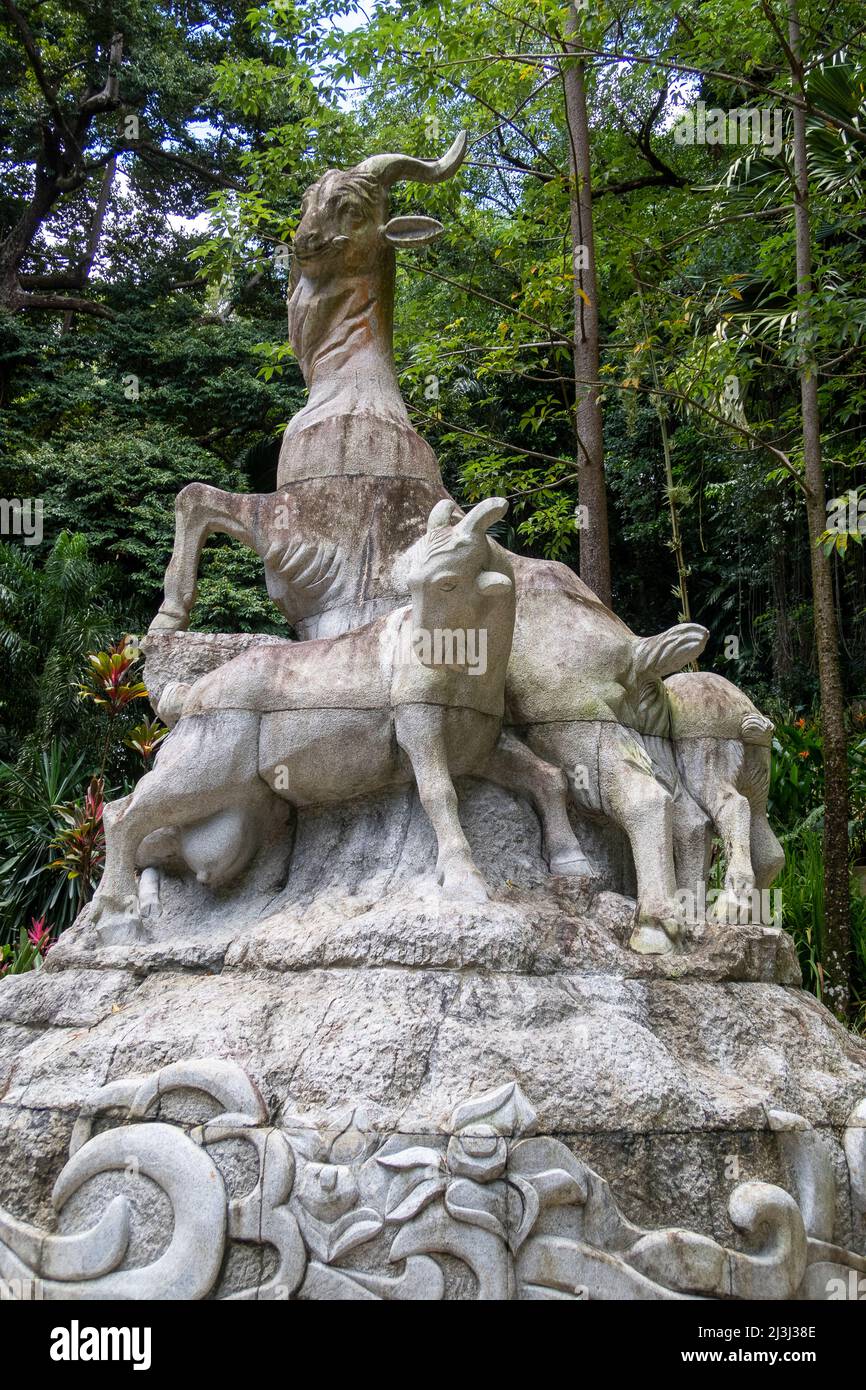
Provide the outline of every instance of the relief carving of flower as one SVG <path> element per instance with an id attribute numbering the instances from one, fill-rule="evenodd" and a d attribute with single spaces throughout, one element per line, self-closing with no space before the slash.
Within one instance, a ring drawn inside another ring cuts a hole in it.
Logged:
<path id="1" fill-rule="evenodd" d="M 293 1207 L 306 1244 L 316 1258 L 328 1263 L 374 1237 L 385 1225 L 382 1215 L 372 1208 L 357 1205 L 360 1194 L 357 1171 L 371 1143 L 363 1118 L 354 1111 L 346 1125 L 325 1138 L 314 1130 L 296 1132 L 291 1136 L 299 1168 L 293 1196 Z"/>
<path id="2" fill-rule="evenodd" d="M 505 1139 L 491 1124 L 470 1124 L 451 1137 L 448 1145 L 446 1159 L 449 1172 L 456 1177 L 471 1179 L 480 1183 L 488 1183 L 501 1177 L 507 1167 L 508 1147 Z"/>
<path id="3" fill-rule="evenodd" d="M 487 1231 L 511 1245 L 516 1233 L 530 1230 L 540 1208 L 533 1189 L 518 1178 L 516 1185 L 507 1178 L 510 1142 L 533 1124 L 536 1116 L 516 1083 L 511 1083 L 456 1106 L 450 1121 L 451 1134 L 445 1153 L 431 1147 L 419 1146 L 377 1156 L 379 1164 L 394 1171 L 386 1203 L 386 1221 L 407 1222 L 440 1197 L 449 1216 L 455 1221 Z"/>

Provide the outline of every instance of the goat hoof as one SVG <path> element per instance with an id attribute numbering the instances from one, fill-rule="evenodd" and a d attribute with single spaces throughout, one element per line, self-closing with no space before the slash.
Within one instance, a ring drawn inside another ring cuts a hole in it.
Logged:
<path id="1" fill-rule="evenodd" d="M 90 921 L 93 926 L 110 916 L 122 916 L 129 910 L 132 899 L 125 899 L 98 889 L 90 905 Z"/>
<path id="2" fill-rule="evenodd" d="M 150 934 L 139 917 L 135 916 L 125 916 L 123 917 L 113 917 L 103 921 L 97 929 L 100 944 L 106 946 L 133 944 L 151 940 Z"/>
<path id="3" fill-rule="evenodd" d="M 442 880 L 442 892 L 446 897 L 477 902 L 485 902 L 489 900 L 490 894 L 486 882 L 478 871 L 469 871 L 444 876 Z"/>
<path id="4" fill-rule="evenodd" d="M 155 616 L 148 629 L 148 633 L 170 632 L 183 631 L 188 627 L 189 615 L 178 615 L 161 611 Z"/>
<path id="5" fill-rule="evenodd" d="M 113 894 L 97 894 L 92 905 L 90 923 L 94 928 L 100 943 L 106 945 L 147 939 L 148 935 L 139 915 L 137 899 L 134 894 L 123 898 Z"/>
<path id="6" fill-rule="evenodd" d="M 592 878 L 596 876 L 593 867 L 583 854 L 579 852 L 568 852 L 552 856 L 549 862 L 549 870 L 552 875 L 575 876 L 575 877 Z"/>
<path id="7" fill-rule="evenodd" d="M 674 940 L 663 925 L 656 922 L 643 921 L 638 923 L 633 932 L 629 941 L 629 948 L 640 954 L 657 955 L 670 953 L 674 948 Z"/>
<path id="8" fill-rule="evenodd" d="M 715 901 L 709 909 L 707 916 L 711 922 L 723 925 L 737 925 L 746 924 L 751 921 L 751 899 L 750 894 L 741 895 L 726 889 Z"/>
<path id="9" fill-rule="evenodd" d="M 682 918 L 675 906 L 664 899 L 640 902 L 637 922 L 629 942 L 630 948 L 641 954 L 666 954 L 673 950 L 676 942 L 680 935 L 683 924 Z"/>

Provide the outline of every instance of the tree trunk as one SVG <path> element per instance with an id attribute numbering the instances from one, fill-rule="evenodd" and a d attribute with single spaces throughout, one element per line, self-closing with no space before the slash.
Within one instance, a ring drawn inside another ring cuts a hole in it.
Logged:
<path id="1" fill-rule="evenodd" d="M 110 158 L 105 167 L 89 232 L 86 250 L 77 272 L 79 280 L 78 288 L 85 289 L 97 254 L 111 197 L 117 166 L 117 154 Z M 62 331 L 65 335 L 71 331 L 74 315 L 71 310 L 64 315 Z"/>
<path id="2" fill-rule="evenodd" d="M 824 876 L 825 930 L 823 970 L 825 999 L 841 1018 L 847 1016 L 849 1007 L 850 923 L 848 845 L 849 792 L 844 700 L 831 560 L 815 542 L 827 525 L 826 495 L 821 446 L 817 377 L 811 342 L 813 279 L 805 113 L 801 107 L 793 107 L 798 330 L 801 343 L 800 371 L 806 498 L 813 596 L 814 632 L 819 676 L 825 781 Z M 805 96 L 801 59 L 798 0 L 789 0 L 789 41 L 793 82 Z"/>
<path id="3" fill-rule="evenodd" d="M 565 115 L 568 133 L 571 173 L 570 212 L 574 282 L 575 322 L 574 365 L 579 476 L 578 483 L 580 576 L 605 604 L 611 604 L 611 579 L 606 488 L 604 475 L 603 426 L 598 384 L 600 363 L 598 297 L 592 209 L 589 129 L 586 105 L 585 69 L 582 61 L 567 62 L 564 72 Z M 578 21 L 574 6 L 570 6 L 569 33 L 577 33 Z M 579 45 L 568 44 L 569 49 L 579 50 Z"/>
<path id="4" fill-rule="evenodd" d="M 115 32 L 111 39 L 106 80 L 100 91 L 88 86 L 79 99 L 74 114 L 64 114 L 27 21 L 11 0 L 5 0 L 5 8 L 17 32 L 36 82 L 45 98 L 45 109 L 40 121 L 39 149 L 35 158 L 34 193 L 0 245 L 0 307 L 11 311 L 20 310 L 78 311 L 104 317 L 113 317 L 107 309 L 76 297 L 63 299 L 48 293 L 28 294 L 21 284 L 21 268 L 44 222 L 60 198 L 76 192 L 86 183 L 89 173 L 85 150 L 88 133 L 96 115 L 120 108 L 119 71 L 123 54 L 123 33 Z M 53 277 L 37 277 L 80 288 L 86 282 L 97 244 L 86 253 L 86 272 L 73 276 L 68 272 Z M 98 243 L 116 162 L 113 156 L 110 177 L 107 173 L 96 211 L 96 239 Z"/>
<path id="5" fill-rule="evenodd" d="M 43 222 L 50 212 L 59 195 L 56 183 L 45 176 L 41 169 L 37 167 L 36 182 L 33 195 L 18 221 L 9 231 L 0 246 L 0 306 L 10 310 L 18 309 L 22 296 L 19 280 L 20 266 Z"/>

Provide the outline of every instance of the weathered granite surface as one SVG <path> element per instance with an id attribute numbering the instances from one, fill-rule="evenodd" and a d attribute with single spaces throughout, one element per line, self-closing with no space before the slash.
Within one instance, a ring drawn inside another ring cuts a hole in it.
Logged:
<path id="1" fill-rule="evenodd" d="M 457 1104 L 516 1083 L 535 1115 L 529 1130 L 575 1167 L 566 1207 L 571 1211 L 587 1170 L 608 1183 L 618 1222 L 647 1232 L 669 1227 L 711 1240 L 714 1262 L 751 1247 L 731 1219 L 729 1201 L 740 1184 L 771 1184 L 798 1196 L 772 1116 L 780 1111 L 813 1128 L 822 1156 L 809 1170 L 810 1191 L 824 1179 L 823 1238 L 855 1262 L 866 1253 L 864 1218 L 854 1205 L 844 1149 L 851 1116 L 866 1094 L 866 1049 L 801 988 L 792 941 L 777 928 L 706 925 L 690 930 L 672 954 L 645 957 L 628 949 L 636 903 L 600 886 L 547 875 L 532 809 L 515 797 L 502 818 L 501 792 L 481 782 L 461 784 L 461 814 L 478 861 L 495 890 L 491 902 L 456 902 L 413 876 L 429 858 L 429 827 L 412 791 L 306 817 L 298 825 L 290 877 L 278 831 L 231 896 L 170 873 L 162 877 L 162 915 L 149 926 L 149 941 L 103 946 L 85 916 L 52 951 L 44 970 L 0 984 L 0 1253 L 6 1217 L 60 1231 L 89 1230 L 117 1196 L 128 1197 L 131 1237 L 116 1276 L 169 1247 L 173 1203 L 157 1178 L 95 1171 L 63 1205 L 58 1227 L 51 1196 L 82 1109 L 100 1088 L 184 1062 L 229 1062 L 244 1070 L 262 1097 L 262 1126 L 281 1135 L 302 1129 L 319 1155 L 305 1181 L 325 1182 L 329 1143 L 347 1129 L 363 1131 L 357 1155 L 332 1180 L 347 1183 L 352 1202 L 333 1199 L 347 1230 L 372 1198 L 357 1196 L 384 1152 L 443 1147 Z M 529 1244 L 487 1283 L 472 1251 L 442 1256 L 440 1272 L 403 1262 L 399 1250 L 448 1243 L 428 1230 L 439 1196 L 412 1218 L 413 1237 L 383 1217 L 387 1197 L 377 1188 L 368 1242 L 325 1250 L 321 1229 L 303 1235 L 306 1272 L 293 1297 L 560 1297 L 562 1260 L 588 1297 L 665 1297 L 692 1287 L 679 1266 L 652 1264 L 649 1289 L 640 1285 L 638 1254 L 621 1269 L 605 1235 L 593 1237 L 608 1255 L 574 1255 L 575 1222 L 561 1213 L 538 1229 L 570 1232 L 567 1254 Z M 275 1248 L 221 1237 L 211 1283 L 173 1296 L 219 1296 L 265 1288 Z M 188 1086 L 147 1120 L 201 1122 L 216 1109 Z M 230 1185 L 247 1194 L 255 1185 L 255 1155 L 237 1140 Z M 62 1296 L 110 1296 L 91 1281 Z M 371 1294 L 371 1275 L 405 1282 Z M 820 1276 L 799 1272 L 797 1290 Z M 372 838 L 371 823 L 389 832 Z"/>

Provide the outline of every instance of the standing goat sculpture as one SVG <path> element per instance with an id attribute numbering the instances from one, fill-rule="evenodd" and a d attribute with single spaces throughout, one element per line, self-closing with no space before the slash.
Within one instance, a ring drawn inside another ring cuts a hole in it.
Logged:
<path id="1" fill-rule="evenodd" d="M 467 137 L 463 132 L 441 160 L 423 160 L 400 154 L 376 154 L 350 170 L 330 170 L 305 193 L 297 231 L 288 312 L 289 337 L 309 390 L 309 402 L 288 424 L 281 449 L 276 493 L 265 495 L 232 494 L 201 483 L 190 484 L 177 495 L 175 548 L 166 573 L 164 600 L 150 631 L 185 630 L 195 598 L 201 549 L 209 535 L 224 532 L 254 549 L 262 557 L 269 596 L 302 637 L 328 636 L 349 630 L 385 613 L 406 597 L 396 587 L 391 570 L 398 555 L 417 537 L 432 506 L 446 496 L 435 455 L 410 424 L 397 379 L 392 348 L 396 248 L 424 246 L 444 231 L 440 222 L 421 216 L 387 219 L 388 190 L 400 179 L 433 184 L 453 176 L 464 158 Z"/>
<path id="2" fill-rule="evenodd" d="M 664 681 L 661 688 L 667 735 L 672 742 L 677 772 L 692 801 L 702 809 L 705 824 L 692 835 L 689 851 L 678 864 L 678 887 L 691 893 L 706 883 L 713 831 L 720 836 L 724 846 L 725 873 L 723 890 L 713 905 L 712 916 L 720 921 L 741 921 L 755 915 L 755 896 L 769 888 L 785 864 L 784 850 L 769 823 L 767 809 L 771 770 L 773 724 L 733 683 L 713 672 L 681 672 Z"/>
<path id="3" fill-rule="evenodd" d="M 506 670 L 511 648 L 515 609 L 514 581 L 507 553 L 488 539 L 486 529 L 508 509 L 504 499 L 483 501 L 455 523 L 451 501 L 439 502 L 431 511 L 426 532 L 405 557 L 411 604 L 358 630 L 332 638 L 252 649 L 174 693 L 180 718 L 150 771 L 130 795 L 106 807 L 106 869 L 92 908 L 104 939 L 141 930 L 134 870 L 145 838 L 166 827 L 225 845 L 226 863 L 238 873 L 259 847 L 261 830 L 278 796 L 298 808 L 338 803 L 414 781 L 438 842 L 436 877 L 449 894 L 486 899 L 487 890 L 460 824 L 452 777 L 469 774 L 489 779 L 530 798 L 541 820 L 544 852 L 554 873 L 591 873 L 568 821 L 566 777 L 510 735 L 501 735 Z M 436 643 L 431 636 L 479 633 L 484 660 L 468 666 L 465 644 Z"/>

